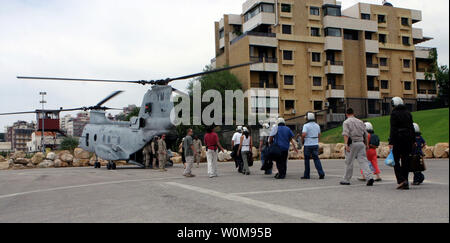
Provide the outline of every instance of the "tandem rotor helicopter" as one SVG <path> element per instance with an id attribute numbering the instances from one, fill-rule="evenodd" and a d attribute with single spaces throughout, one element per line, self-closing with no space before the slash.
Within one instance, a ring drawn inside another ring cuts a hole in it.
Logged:
<path id="1" fill-rule="evenodd" d="M 170 98 L 173 92 L 178 92 L 168 84 L 174 81 L 189 79 L 209 74 L 233 69 L 255 64 L 254 62 L 251 62 L 242 64 L 211 70 L 204 72 L 173 78 L 157 80 L 144 80 L 134 81 L 112 80 L 81 79 L 63 78 L 37 77 L 27 77 L 17 76 L 18 79 L 88 82 L 121 83 L 127 83 L 144 85 L 153 85 L 144 96 L 138 117 L 132 117 L 129 122 L 119 121 L 112 121 L 107 118 L 105 111 L 113 109 L 101 106 L 124 91 L 116 91 L 93 107 L 83 107 L 74 109 L 58 110 L 58 112 L 63 111 L 90 110 L 90 121 L 85 127 L 80 138 L 79 145 L 82 149 L 94 153 L 99 157 L 108 161 L 107 169 L 116 169 L 115 161 L 126 161 L 130 164 L 145 168 L 142 151 L 145 146 L 156 136 L 169 133 L 174 126 L 169 118 L 174 105 Z M 39 111 L 16 113 L 10 113 L 0 114 L 5 115 L 31 113 L 38 113 Z M 96 162 L 95 167 L 100 169 L 100 163 Z"/>

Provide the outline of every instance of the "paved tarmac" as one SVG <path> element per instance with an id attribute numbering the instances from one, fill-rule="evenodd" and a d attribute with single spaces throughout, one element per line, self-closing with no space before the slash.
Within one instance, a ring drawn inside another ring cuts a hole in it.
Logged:
<path id="1" fill-rule="evenodd" d="M 314 168 L 311 180 L 303 181 L 299 179 L 304 167 L 302 161 L 290 161 L 286 180 L 276 180 L 260 171 L 260 162 L 255 162 L 252 175 L 245 176 L 234 171 L 234 163 L 219 163 L 220 177 L 211 179 L 206 176 L 206 164 L 201 164 L 199 169 L 194 166 L 195 178 L 184 178 L 182 166 L 178 164 L 165 173 L 153 170 L 144 170 L 131 167 L 122 167 L 115 171 L 109 171 L 105 169 L 81 168 L 42 169 L 8 171 L 0 171 L 0 222 L 138 222 L 161 223 L 269 223 L 354 222 L 427 222 L 431 223 L 438 222 L 449 223 L 449 160 L 427 160 L 429 169 L 425 173 L 427 179 L 422 186 L 414 186 L 408 191 L 397 191 L 393 169 L 381 164 L 383 181 L 370 188 L 356 180 L 359 175 L 359 168 L 355 165 L 354 178 L 351 186 L 341 186 L 339 183 L 344 172 L 344 160 L 327 160 L 322 162 L 327 175 L 326 180 L 319 180 Z"/>

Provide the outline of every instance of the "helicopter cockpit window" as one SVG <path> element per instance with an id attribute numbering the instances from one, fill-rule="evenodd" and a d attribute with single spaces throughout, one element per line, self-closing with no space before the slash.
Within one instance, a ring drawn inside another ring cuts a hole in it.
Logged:
<path id="1" fill-rule="evenodd" d="M 88 148 L 89 146 L 89 133 L 87 133 L 86 136 L 86 141 L 85 139 L 86 145 Z"/>
<path id="2" fill-rule="evenodd" d="M 145 106 L 145 113 L 150 114 L 152 113 L 152 103 L 147 103 Z"/>
<path id="3" fill-rule="evenodd" d="M 94 136 L 94 140 L 96 143 L 97 139 L 97 134 L 95 134 Z"/>

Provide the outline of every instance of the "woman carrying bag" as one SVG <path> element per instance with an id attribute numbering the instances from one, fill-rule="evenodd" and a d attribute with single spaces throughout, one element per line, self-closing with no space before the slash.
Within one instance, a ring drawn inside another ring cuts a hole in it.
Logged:
<path id="1" fill-rule="evenodd" d="M 253 162 L 248 158 L 252 158 L 252 140 L 248 128 L 244 127 L 243 130 L 243 134 L 240 140 L 240 143 L 238 151 L 238 156 L 241 155 L 243 162 L 243 169 L 242 173 L 245 175 L 250 175 L 250 173 L 249 164 Z"/>

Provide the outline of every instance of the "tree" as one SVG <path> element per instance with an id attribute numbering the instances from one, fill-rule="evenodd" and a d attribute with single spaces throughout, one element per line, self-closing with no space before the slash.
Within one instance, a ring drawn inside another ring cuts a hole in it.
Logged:
<path id="1" fill-rule="evenodd" d="M 133 117 L 138 117 L 138 116 L 140 112 L 140 108 L 138 107 L 137 107 L 133 109 L 133 111 L 128 114 L 125 119 L 127 121 L 131 121 L 129 120 Z"/>
<path id="2" fill-rule="evenodd" d="M 72 137 L 65 137 L 63 141 L 61 143 L 60 148 L 63 150 L 67 150 L 72 151 L 79 146 L 79 142 L 76 138 Z"/>
<path id="3" fill-rule="evenodd" d="M 430 58 L 432 61 L 429 70 L 426 71 L 425 76 L 426 80 L 431 80 L 435 79 L 439 88 L 438 101 L 439 103 L 444 104 L 448 107 L 449 87 L 449 70 L 448 66 L 445 65 L 439 66 L 438 61 L 438 57 L 437 50 L 433 48 L 431 52 L 430 50 Z"/>

